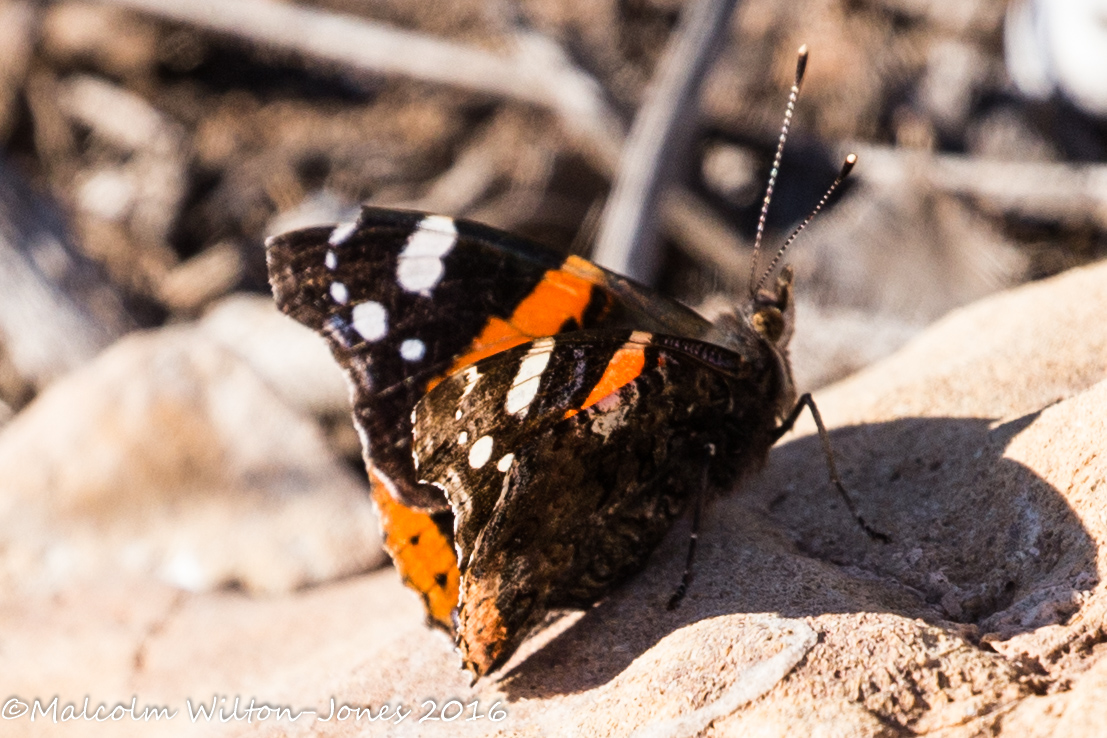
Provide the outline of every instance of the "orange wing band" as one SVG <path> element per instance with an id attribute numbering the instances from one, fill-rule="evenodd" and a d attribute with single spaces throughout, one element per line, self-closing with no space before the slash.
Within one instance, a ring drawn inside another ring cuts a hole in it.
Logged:
<path id="1" fill-rule="evenodd" d="M 371 473 L 373 499 L 379 512 L 381 527 L 385 537 L 385 546 L 405 584 L 419 593 L 424 601 L 428 621 L 452 634 L 454 630 L 453 613 L 458 604 L 460 576 L 455 553 L 450 540 L 442 533 L 429 514 L 411 509 L 394 500 L 385 486 Z"/>
<path id="2" fill-rule="evenodd" d="M 603 274 L 597 268 L 579 257 L 569 256 L 560 269 L 548 271 L 528 296 L 521 301 L 508 320 L 492 317 L 464 354 L 460 355 L 444 375 L 430 381 L 427 388 L 428 392 L 446 377 L 479 360 L 537 338 L 554 335 L 572 318 L 579 325 L 583 324 L 584 314 L 590 304 L 595 286 L 603 280 Z"/>
<path id="3" fill-rule="evenodd" d="M 580 408 L 566 411 L 564 418 L 568 418 L 593 405 L 636 379 L 643 371 L 645 364 L 645 352 L 643 346 L 629 344 L 615 352 L 600 379 L 592 389 Z"/>

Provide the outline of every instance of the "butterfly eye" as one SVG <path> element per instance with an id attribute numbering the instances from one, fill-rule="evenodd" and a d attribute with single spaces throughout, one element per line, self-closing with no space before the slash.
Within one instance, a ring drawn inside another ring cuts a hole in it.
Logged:
<path id="1" fill-rule="evenodd" d="M 783 315 L 777 307 L 763 307 L 752 316 L 751 322 L 754 329 L 767 340 L 774 343 L 780 339 L 784 331 L 785 323 Z"/>

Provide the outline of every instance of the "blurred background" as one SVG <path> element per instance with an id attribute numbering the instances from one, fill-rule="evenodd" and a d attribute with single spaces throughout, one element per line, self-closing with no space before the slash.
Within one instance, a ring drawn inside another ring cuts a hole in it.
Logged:
<path id="1" fill-rule="evenodd" d="M 671 44 L 688 3 L 680 0 L 321 0 L 106 0 L 102 2 L 0 2 L 0 577 L 9 591 L 53 590 L 98 572 L 124 572 L 195 592 L 226 587 L 276 594 L 383 564 L 342 379 L 321 343 L 275 312 L 268 294 L 262 240 L 289 228 L 349 220 L 361 201 L 473 218 L 585 256 L 611 223 L 613 183 L 643 168 L 663 183 L 643 204 L 655 227 L 621 246 L 658 290 L 711 314 L 745 295 L 751 242 L 801 43 L 812 53 L 767 227 L 770 253 L 821 198 L 848 151 L 860 155 L 854 176 L 790 251 L 800 294 L 793 358 L 800 387 L 814 390 L 892 351 L 952 309 L 996 291 L 1107 256 L 1107 3 L 1101 0 L 745 0 L 714 26 L 720 38 L 696 99 L 673 95 L 661 70 L 686 70 L 697 44 Z M 645 110 L 674 124 L 659 150 L 625 145 Z"/>

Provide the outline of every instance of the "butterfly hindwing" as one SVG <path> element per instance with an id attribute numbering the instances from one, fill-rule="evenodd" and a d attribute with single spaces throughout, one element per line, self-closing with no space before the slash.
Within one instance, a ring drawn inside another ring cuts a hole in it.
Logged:
<path id="1" fill-rule="evenodd" d="M 566 340 L 559 343 L 552 337 L 545 337 L 467 367 L 437 386 L 417 408 L 415 422 L 424 421 L 415 435 L 415 458 L 420 461 L 419 476 L 425 479 L 456 478 L 456 490 L 491 489 L 503 476 L 500 467 L 510 464 L 511 450 L 546 427 L 561 420 L 565 413 L 580 407 L 617 350 L 623 345 L 630 331 L 611 331 L 600 340 L 580 341 L 581 333 L 565 334 Z M 474 522 L 486 520 L 491 510 L 488 495 L 450 495 L 451 508 L 469 513 L 465 517 Z M 471 549 L 479 524 L 456 529 L 457 545 L 463 554 Z"/>
<path id="2" fill-rule="evenodd" d="M 721 488 L 733 483 L 740 470 L 755 469 L 771 444 L 776 410 L 774 383 L 782 381 L 755 356 L 744 356 L 695 340 L 640 332 L 603 330 L 580 332 L 534 341 L 484 360 L 442 382 L 417 405 L 413 440 L 421 478 L 444 488 L 453 508 L 461 573 L 458 641 L 467 667 L 480 675 L 500 666 L 551 608 L 590 605 L 639 568 L 689 500 L 706 486 Z"/>

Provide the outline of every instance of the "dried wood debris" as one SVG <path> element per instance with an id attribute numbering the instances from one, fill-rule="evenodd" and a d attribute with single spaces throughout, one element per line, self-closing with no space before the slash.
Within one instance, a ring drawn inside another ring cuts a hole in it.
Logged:
<path id="1" fill-rule="evenodd" d="M 472 216 L 587 254 L 593 238 L 622 221 L 596 221 L 614 181 L 626 171 L 621 150 L 686 4 L 675 0 L 575 2 L 542 0 L 513 8 L 470 0 L 441 4 L 322 2 L 140 0 L 40 3 L 0 1 L 0 132 L 4 171 L 33 187 L 60 216 L 71 258 L 87 259 L 79 289 L 17 265 L 34 259 L 27 237 L 11 232 L 5 280 L 31 281 L 71 306 L 27 310 L 0 299 L 0 367 L 19 380 L 2 384 L 0 400 L 19 408 L 43 383 L 132 326 L 149 327 L 198 315 L 213 301 L 236 290 L 265 292 L 260 240 L 295 213 L 336 212 L 364 201 Z M 868 198 L 880 207 L 832 208 L 795 258 L 820 314 L 867 315 L 900 334 L 977 295 L 1100 257 L 1107 251 L 1103 162 L 1107 157 L 1107 125 L 1062 101 L 1025 101 L 1006 78 L 1003 43 L 1004 1 L 944 2 L 775 3 L 755 0 L 710 21 L 724 37 L 700 93 L 669 104 L 688 136 L 646 158 L 645 173 L 664 184 L 631 204 L 657 215 L 662 240 L 654 257 L 663 289 L 689 302 L 738 287 L 797 46 L 809 42 L 813 57 L 769 227 L 783 233 L 818 199 L 846 146 L 863 154 L 848 202 Z M 28 331 L 47 344 L 44 313 L 64 324 L 74 314 L 71 357 L 44 357 L 46 370 L 25 360 Z M 642 242 L 641 231 L 632 227 L 619 249 Z M 812 370 L 821 382 L 851 367 Z M 936 263 L 925 271 L 898 269 L 902 263 Z M 798 365 L 822 360 L 806 358 L 801 326 Z"/>

